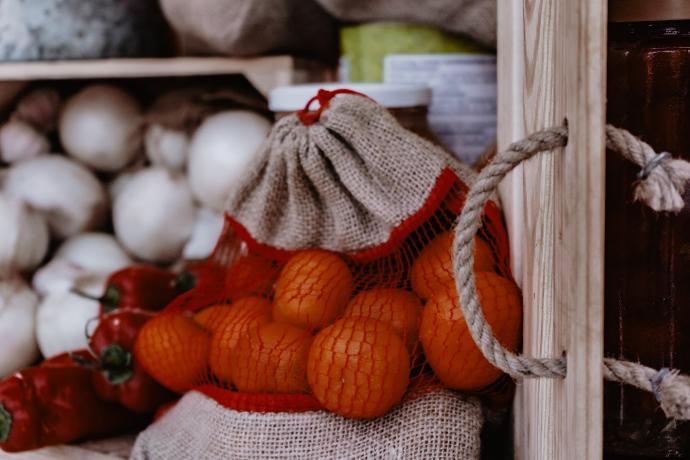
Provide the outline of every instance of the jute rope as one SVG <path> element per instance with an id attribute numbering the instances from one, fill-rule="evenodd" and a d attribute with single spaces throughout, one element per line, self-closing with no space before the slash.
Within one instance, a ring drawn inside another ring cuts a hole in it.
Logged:
<path id="1" fill-rule="evenodd" d="M 486 358 L 494 365 L 515 378 L 526 377 L 561 378 L 566 376 L 567 362 L 565 357 L 537 358 L 514 354 L 503 347 L 495 337 L 483 314 L 477 295 L 473 270 L 474 262 L 474 237 L 480 227 L 482 212 L 488 200 L 500 182 L 514 167 L 538 153 L 563 147 L 567 144 L 568 132 L 567 127 L 554 127 L 531 135 L 525 139 L 510 145 L 507 150 L 497 155 L 480 173 L 468 193 L 464 207 L 456 226 L 453 247 L 453 263 L 462 311 L 474 340 Z M 643 202 L 656 211 L 679 212 L 684 206 L 682 195 L 685 186 L 690 177 L 690 163 L 672 158 L 666 153 L 656 154 L 650 146 L 623 129 L 606 126 L 606 146 L 642 168 L 634 192 L 635 199 Z M 667 417 L 679 420 L 690 420 L 690 378 L 674 370 L 664 369 L 658 371 L 636 363 L 606 358 L 603 363 L 603 372 L 606 379 L 628 384 L 654 393 Z"/>

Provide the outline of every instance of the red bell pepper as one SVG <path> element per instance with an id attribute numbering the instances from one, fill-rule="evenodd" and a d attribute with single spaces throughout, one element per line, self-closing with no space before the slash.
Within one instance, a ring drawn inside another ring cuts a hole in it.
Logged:
<path id="1" fill-rule="evenodd" d="M 99 301 L 101 305 L 101 316 L 119 309 L 136 309 L 152 311 L 157 311 L 162 309 L 179 293 L 176 286 L 177 275 L 170 271 L 153 266 L 141 265 L 134 265 L 112 273 L 108 279 L 105 292 L 101 297 L 95 297 L 76 291 L 80 295 Z"/>
<path id="2" fill-rule="evenodd" d="M 180 293 L 198 287 L 196 295 L 199 295 L 198 291 L 210 291 L 221 294 L 226 297 L 224 301 L 241 298 L 252 295 L 265 295 L 269 293 L 282 267 L 278 263 L 254 254 L 248 254 L 240 257 L 227 266 L 224 266 L 212 261 L 195 262 L 188 265 L 178 277 L 178 284 Z M 221 304 L 221 298 L 216 301 Z"/>
<path id="3" fill-rule="evenodd" d="M 153 413 L 158 407 L 174 398 L 175 395 L 163 387 L 147 374 L 134 358 L 133 350 L 137 334 L 143 325 L 154 316 L 151 312 L 129 310 L 124 310 L 104 316 L 90 338 L 90 344 L 92 351 L 97 357 L 97 366 L 92 379 L 95 390 L 104 401 L 118 402 L 135 413 Z"/>
<path id="4" fill-rule="evenodd" d="M 92 371 L 77 365 L 65 354 L 49 360 L 40 366 L 27 368 L 5 379 L 0 382 L 0 449 L 10 452 L 15 452 L 33 449 L 49 445 L 71 442 L 91 436 L 102 436 L 115 434 L 142 427 L 144 419 L 119 405 L 102 401 L 96 393 L 92 385 Z"/>

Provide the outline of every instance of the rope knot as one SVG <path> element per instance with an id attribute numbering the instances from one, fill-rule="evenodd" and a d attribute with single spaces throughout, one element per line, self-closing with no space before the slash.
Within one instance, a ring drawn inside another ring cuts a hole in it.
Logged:
<path id="1" fill-rule="evenodd" d="M 680 212 L 685 205 L 682 195 L 690 178 L 690 163 L 678 159 L 674 159 L 666 152 L 658 154 L 646 143 L 627 131 L 607 126 L 606 133 L 606 145 L 608 149 L 621 153 L 625 158 L 641 167 L 635 187 L 634 196 L 635 201 L 641 201 L 656 211 Z"/>
<path id="2" fill-rule="evenodd" d="M 657 373 L 652 382 L 652 387 L 655 395 L 662 409 L 667 417 L 677 420 L 690 420 L 690 378 L 681 374 L 676 370 L 671 370 L 664 368 Z"/>

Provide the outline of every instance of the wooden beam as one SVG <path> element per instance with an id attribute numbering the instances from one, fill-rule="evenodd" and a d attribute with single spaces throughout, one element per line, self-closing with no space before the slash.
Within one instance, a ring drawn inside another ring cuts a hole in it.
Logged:
<path id="1" fill-rule="evenodd" d="M 523 348 L 526 355 L 551 356 L 568 353 L 568 377 L 564 380 L 527 380 L 519 386 L 515 406 L 515 446 L 517 459 L 600 459 L 602 454 L 602 407 L 603 297 L 605 75 L 607 9 L 605 0 L 506 0 L 498 3 L 499 145 L 501 149 L 530 132 L 568 121 L 570 137 L 566 151 L 542 154 L 511 174 L 500 187 L 512 245 L 512 261 L 515 274 L 523 289 L 525 311 Z"/>

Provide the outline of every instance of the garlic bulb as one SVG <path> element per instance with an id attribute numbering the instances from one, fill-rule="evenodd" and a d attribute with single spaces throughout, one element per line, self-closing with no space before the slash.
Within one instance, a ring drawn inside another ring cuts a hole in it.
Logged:
<path id="1" fill-rule="evenodd" d="M 144 139 L 146 155 L 153 165 L 163 167 L 175 172 L 179 172 L 184 170 L 186 165 L 189 146 L 189 137 L 186 133 L 169 129 L 157 124 L 153 124 L 147 128 Z"/>
<path id="2" fill-rule="evenodd" d="M 51 292 L 41 301 L 36 314 L 36 337 L 40 351 L 47 358 L 64 352 L 86 348 L 88 346 L 86 337 L 87 325 L 91 319 L 98 317 L 100 307 L 99 302 L 79 295 L 70 290 Z M 93 296 L 101 296 L 105 288 L 106 278 L 92 275 L 86 278 L 78 280 L 76 286 L 80 291 Z"/>
<path id="3" fill-rule="evenodd" d="M 184 177 L 173 175 L 165 169 L 153 167 L 141 170 L 127 183 L 116 197 L 113 208 L 113 221 L 117 238 L 129 252 L 141 259 L 152 262 L 171 262 L 178 258 L 193 229 L 196 213 L 190 189 Z"/>
<path id="4" fill-rule="evenodd" d="M 54 259 L 66 260 L 74 264 L 82 267 L 90 271 L 106 274 L 118 270 L 134 263 L 114 236 L 104 233 L 89 232 L 79 234 L 68 239 L 61 244 L 55 254 Z"/>
<path id="5" fill-rule="evenodd" d="M 2 347 L 0 347 L 0 378 L 4 378 L 13 373 L 32 364 L 38 357 L 39 353 L 35 335 L 35 314 L 38 303 L 38 297 L 26 284 L 21 278 L 14 277 L 0 280 L 0 337 L 2 337 Z"/>
<path id="6" fill-rule="evenodd" d="M 58 116 L 60 104 L 60 96 L 58 92 L 51 88 L 38 88 L 23 96 L 18 103 L 14 113 L 15 117 L 30 124 L 37 129 L 43 132 L 48 132 L 55 128 Z"/>
<path id="7" fill-rule="evenodd" d="M 6 192 L 23 200 L 45 217 L 53 234 L 59 238 L 65 238 L 97 227 L 103 223 L 106 216 L 107 200 L 105 189 L 93 174 L 78 163 L 58 155 L 41 155 L 35 158 L 15 164 L 11 167 L 4 180 L 4 187 Z"/>
<path id="8" fill-rule="evenodd" d="M 193 260 L 206 259 L 212 252 L 224 227 L 224 219 L 223 214 L 204 208 L 200 208 L 197 213 L 197 217 L 191 237 L 186 244 L 183 251 L 183 258 L 187 260 Z"/>
<path id="9" fill-rule="evenodd" d="M 136 155 L 140 149 L 142 115 L 140 107 L 136 99 L 120 89 L 109 85 L 98 84 L 87 87 L 67 100 L 61 114 L 59 122 L 59 131 L 63 146 L 69 155 L 95 170 L 109 172 L 118 171 L 127 165 Z"/>
<path id="10" fill-rule="evenodd" d="M 0 277 L 6 276 L 12 273 L 31 270 L 37 266 L 44 258 L 48 249 L 49 239 L 48 227 L 43 217 L 28 207 L 21 200 L 6 193 L 0 193 Z"/>
<path id="11" fill-rule="evenodd" d="M 113 236 L 105 233 L 82 233 L 68 239 L 59 247 L 51 261 L 37 270 L 32 279 L 32 286 L 42 297 L 52 292 L 68 290 L 74 286 L 77 280 L 87 275 L 107 276 L 111 273 L 130 265 L 135 264 Z"/>
<path id="12" fill-rule="evenodd" d="M 188 171 L 190 185 L 196 199 L 206 207 L 219 212 L 223 212 L 226 199 L 232 187 L 236 185 L 247 172 L 247 168 L 255 156 L 260 146 L 266 138 L 271 128 L 269 121 L 253 112 L 240 110 L 231 110 L 216 114 L 206 119 L 193 135 L 189 150 Z"/>
<path id="13" fill-rule="evenodd" d="M 46 136 L 39 132 L 27 122 L 15 119 L 7 122 L 0 129 L 0 158 L 7 163 L 12 163 L 37 156 L 50 150 L 50 145 Z"/>

